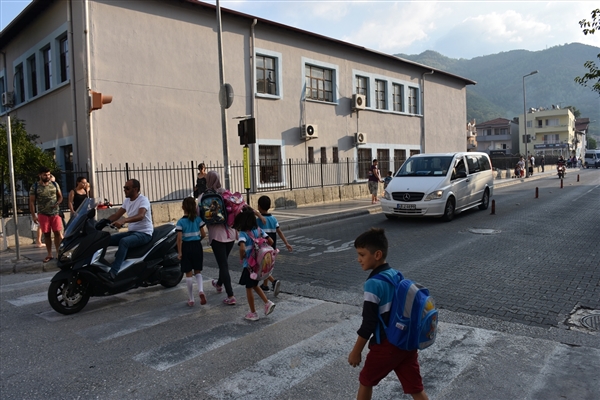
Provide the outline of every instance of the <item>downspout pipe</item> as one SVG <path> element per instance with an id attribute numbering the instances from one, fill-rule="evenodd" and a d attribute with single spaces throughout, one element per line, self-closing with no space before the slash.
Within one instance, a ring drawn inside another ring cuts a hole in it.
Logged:
<path id="1" fill-rule="evenodd" d="M 93 123 L 92 113 L 89 111 L 91 108 L 89 96 L 91 85 L 90 37 L 89 18 L 89 0 L 84 0 L 83 14 L 85 27 L 84 33 L 85 37 L 85 86 L 86 88 L 84 96 L 87 114 L 86 123 L 86 130 L 88 135 L 89 145 L 89 153 L 88 162 L 90 174 L 89 180 L 93 193 L 97 195 L 99 190 L 95 187 L 96 169 L 94 142 Z"/>
<path id="2" fill-rule="evenodd" d="M 421 83 L 421 113 L 422 117 L 420 145 L 422 153 L 426 153 L 426 148 L 425 143 L 426 145 L 425 134 L 426 134 L 425 127 L 425 92 L 424 88 L 425 84 L 425 75 L 433 75 L 435 71 L 431 70 L 422 74 Z"/>
<path id="3" fill-rule="evenodd" d="M 256 63 L 255 59 L 256 55 L 255 46 L 255 27 L 257 24 L 257 19 L 253 19 L 251 26 L 251 51 L 250 56 L 251 80 L 250 84 L 251 90 L 251 117 L 256 118 L 256 70 Z M 251 179 L 251 188 L 252 192 L 256 193 L 256 175 L 254 166 L 256 158 L 256 150 L 257 144 L 250 145 L 250 165 L 251 169 L 250 173 Z M 258 130 L 258 125 L 255 118 L 255 134 Z"/>
<path id="4" fill-rule="evenodd" d="M 68 35 L 68 39 L 70 59 L 70 73 L 71 103 L 73 123 L 73 135 L 75 139 L 75 149 L 77 156 L 77 165 L 81 166 L 81 154 L 79 148 L 79 141 L 77 118 L 77 106 L 75 70 L 75 66 L 74 45 L 73 41 L 74 36 L 73 31 L 73 19 L 72 0 L 69 0 L 67 4 L 68 10 L 67 14 L 69 30 Z"/>

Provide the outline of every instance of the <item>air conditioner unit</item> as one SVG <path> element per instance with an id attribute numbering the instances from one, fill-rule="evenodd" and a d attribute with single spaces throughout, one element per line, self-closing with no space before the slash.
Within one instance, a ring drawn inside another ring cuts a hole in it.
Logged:
<path id="1" fill-rule="evenodd" d="M 366 96 L 361 94 L 354 94 L 353 97 L 352 106 L 354 110 L 362 110 L 366 108 Z"/>
<path id="2" fill-rule="evenodd" d="M 301 139 L 308 140 L 306 139 L 318 138 L 318 129 L 317 125 L 313 124 L 307 124 L 302 126 L 301 135 Z"/>
<path id="3" fill-rule="evenodd" d="M 5 92 L 3 93 L 2 94 L 2 106 L 12 106 L 13 104 L 13 93 L 11 92 Z"/>
<path id="4" fill-rule="evenodd" d="M 355 135 L 355 142 L 357 145 L 362 144 L 366 144 L 367 142 L 367 135 L 366 133 L 358 132 Z"/>

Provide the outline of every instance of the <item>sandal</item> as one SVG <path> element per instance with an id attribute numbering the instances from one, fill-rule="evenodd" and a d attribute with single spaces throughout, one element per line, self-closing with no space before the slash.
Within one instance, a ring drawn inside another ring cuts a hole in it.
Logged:
<path id="1" fill-rule="evenodd" d="M 46 256 L 48 257 L 44 258 L 43 263 L 46 263 L 52 260 L 54 258 L 51 256 Z"/>
<path id="2" fill-rule="evenodd" d="M 195 301 L 188 301 L 187 304 L 189 307 L 193 307 L 195 303 L 193 302 Z"/>

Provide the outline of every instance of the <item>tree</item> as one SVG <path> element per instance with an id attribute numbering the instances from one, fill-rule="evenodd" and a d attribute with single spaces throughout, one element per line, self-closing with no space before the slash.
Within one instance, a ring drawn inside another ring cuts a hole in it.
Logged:
<path id="1" fill-rule="evenodd" d="M 597 147 L 597 142 L 594 138 L 590 137 L 588 137 L 587 140 L 587 149 L 596 149 Z"/>
<path id="2" fill-rule="evenodd" d="M 579 118 L 581 116 L 581 112 L 576 108 L 573 106 L 567 106 L 566 108 L 570 110 L 573 114 L 575 118 Z"/>
<path id="3" fill-rule="evenodd" d="M 600 96 L 600 70 L 594 61 L 586 61 L 583 66 L 589 70 L 589 71 L 581 77 L 576 77 L 574 81 L 587 88 L 588 82 L 592 85 L 590 90 L 597 92 Z M 582 28 L 584 35 L 594 34 L 597 29 L 600 30 L 600 9 L 594 9 L 591 13 L 591 21 L 587 21 L 586 19 L 579 21 L 580 27 Z M 596 57 L 600 60 L 600 54 Z M 593 80 L 597 80 L 595 84 Z"/>
<path id="4" fill-rule="evenodd" d="M 55 176 L 59 177 L 58 171 L 58 167 L 52 155 L 44 151 L 37 145 L 36 141 L 40 136 L 27 133 L 24 121 L 15 118 L 11 120 L 13 166 L 14 166 L 15 181 L 21 181 L 24 187 L 21 190 L 28 190 L 27 186 L 37 179 L 38 171 L 41 166 L 46 166 L 52 171 Z M 6 124 L 0 122 L 0 174 L 3 185 L 3 189 L 9 187 L 10 177 L 8 158 L 8 148 Z"/>

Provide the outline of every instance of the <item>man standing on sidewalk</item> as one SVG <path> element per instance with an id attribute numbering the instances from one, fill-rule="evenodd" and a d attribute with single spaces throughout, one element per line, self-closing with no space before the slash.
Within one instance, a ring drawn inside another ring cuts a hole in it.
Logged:
<path id="1" fill-rule="evenodd" d="M 368 180 L 368 189 L 372 196 L 372 204 L 378 203 L 378 185 L 382 182 L 379 168 L 378 167 L 378 163 L 377 159 L 374 159 L 372 164 L 369 169 Z"/>
<path id="2" fill-rule="evenodd" d="M 41 167 L 39 171 L 39 180 L 31 188 L 29 194 L 29 207 L 33 222 L 38 224 L 40 229 L 43 234 L 48 256 L 44 260 L 45 263 L 53 259 L 52 252 L 52 233 L 54 233 L 54 242 L 57 252 L 63 237 L 62 232 L 63 227 L 61 218 L 59 214 L 59 206 L 63 199 L 61 191 L 59 187 L 55 182 L 51 181 L 51 174 L 49 168 L 45 167 Z"/>

